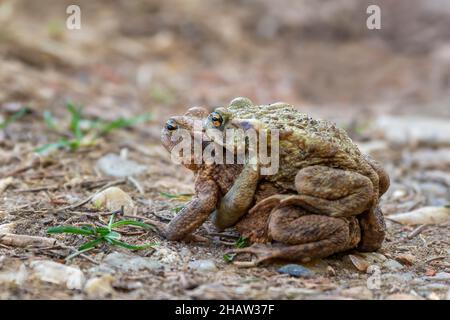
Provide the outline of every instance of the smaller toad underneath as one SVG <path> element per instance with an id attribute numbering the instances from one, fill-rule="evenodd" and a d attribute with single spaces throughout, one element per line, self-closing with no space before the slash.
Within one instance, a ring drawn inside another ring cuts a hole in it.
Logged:
<path id="1" fill-rule="evenodd" d="M 379 249 L 385 235 L 384 219 L 378 205 L 379 197 L 389 188 L 389 177 L 377 162 L 363 155 L 343 130 L 324 120 L 314 120 L 286 104 L 280 103 L 255 107 L 247 98 L 236 98 L 225 108 L 219 108 L 210 114 L 203 108 L 192 108 L 183 116 L 171 117 L 162 131 L 162 144 L 171 152 L 178 143 L 175 133 L 180 129 L 185 129 L 194 136 L 194 121 L 204 121 L 203 129 L 214 128 L 220 130 L 251 126 L 260 130 L 280 129 L 280 167 L 276 174 L 263 176 L 259 164 L 250 163 L 238 164 L 193 164 L 190 160 L 183 165 L 194 171 L 196 195 L 162 231 L 169 240 L 189 239 L 192 233 L 211 215 L 216 226 L 221 229 L 234 225 L 242 235 L 258 243 L 248 248 L 231 250 L 235 253 L 250 253 L 258 258 L 250 262 L 240 262 L 240 265 L 251 266 L 272 259 L 280 259 L 305 261 L 314 258 L 319 258 L 354 248 L 364 251 L 373 251 Z M 203 142 L 202 149 L 215 142 Z"/>

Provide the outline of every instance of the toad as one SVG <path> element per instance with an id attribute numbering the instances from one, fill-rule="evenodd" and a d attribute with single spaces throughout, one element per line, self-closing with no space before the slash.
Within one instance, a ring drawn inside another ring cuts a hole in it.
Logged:
<path id="1" fill-rule="evenodd" d="M 258 258 L 246 265 L 254 265 L 272 259 L 305 260 L 322 257 L 357 247 L 363 251 L 374 251 L 380 247 L 385 235 L 384 219 L 378 205 L 379 198 L 389 187 L 389 177 L 378 163 L 361 153 L 345 132 L 329 121 L 313 119 L 284 103 L 257 106 L 245 98 L 236 98 L 226 107 L 218 108 L 208 115 L 205 109 L 199 108 L 190 109 L 184 116 L 170 118 L 162 132 L 163 145 L 171 152 L 177 142 L 171 137 L 182 127 L 193 134 L 193 120 L 203 120 L 203 128 L 224 131 L 231 128 L 252 128 L 259 132 L 279 130 L 279 169 L 276 173 L 264 175 L 258 162 L 249 162 L 242 164 L 188 163 L 184 164 L 196 173 L 196 196 L 169 224 L 164 232 L 168 239 L 176 240 L 185 239 L 213 213 L 213 221 L 219 229 L 235 226 L 242 235 L 257 243 L 251 247 L 231 251 L 235 253 L 252 253 Z M 203 142 L 203 149 L 213 142 Z"/>

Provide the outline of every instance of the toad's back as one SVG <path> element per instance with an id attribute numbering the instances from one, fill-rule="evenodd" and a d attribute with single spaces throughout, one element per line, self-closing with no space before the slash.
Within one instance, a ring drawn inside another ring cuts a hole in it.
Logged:
<path id="1" fill-rule="evenodd" d="M 294 190 L 294 181 L 297 171 L 305 167 L 313 165 L 322 165 L 349 170 L 359 171 L 364 160 L 358 148 L 352 141 L 344 130 L 336 127 L 334 123 L 326 120 L 316 120 L 297 110 L 291 105 L 283 103 L 276 103 L 270 105 L 248 106 L 243 107 L 231 106 L 226 109 L 234 119 L 252 119 L 259 120 L 265 128 L 279 130 L 280 137 L 279 142 L 279 169 L 274 175 L 266 176 L 265 180 L 270 181 L 286 189 Z"/>

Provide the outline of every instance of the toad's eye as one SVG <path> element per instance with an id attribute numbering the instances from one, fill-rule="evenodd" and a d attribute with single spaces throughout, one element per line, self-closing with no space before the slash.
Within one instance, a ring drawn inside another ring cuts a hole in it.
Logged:
<path id="1" fill-rule="evenodd" d="M 177 128 L 177 124 L 174 120 L 170 119 L 166 122 L 166 129 L 170 131 L 176 130 Z"/>
<path id="2" fill-rule="evenodd" d="M 219 113 L 215 112 L 214 112 L 210 114 L 210 118 L 211 122 L 214 127 L 219 127 L 221 126 L 223 122 L 223 118 L 222 117 Z"/>

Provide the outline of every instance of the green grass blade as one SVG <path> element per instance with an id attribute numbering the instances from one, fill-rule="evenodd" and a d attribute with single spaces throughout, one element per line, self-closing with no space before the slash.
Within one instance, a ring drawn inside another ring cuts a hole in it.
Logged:
<path id="1" fill-rule="evenodd" d="M 167 198 L 171 199 L 186 200 L 186 201 L 191 199 L 193 195 L 194 194 L 185 194 L 187 193 L 179 194 L 173 194 L 165 192 L 160 192 L 160 196 L 161 195 Z"/>
<path id="2" fill-rule="evenodd" d="M 77 138 L 75 139 L 69 140 L 67 144 L 69 149 L 73 151 L 79 149 L 79 148 L 81 145 L 81 140 Z"/>
<path id="3" fill-rule="evenodd" d="M 69 226 L 59 226 L 57 227 L 52 227 L 47 230 L 47 233 L 52 234 L 58 234 L 62 233 L 75 234 L 88 236 L 92 235 L 96 235 L 95 234 L 92 230 L 81 228 Z"/>
<path id="4" fill-rule="evenodd" d="M 228 263 L 231 263 L 234 259 L 236 255 L 237 254 L 224 254 L 223 257 L 224 261 Z"/>
<path id="5" fill-rule="evenodd" d="M 183 205 L 180 205 L 178 206 L 177 206 L 171 209 L 171 211 L 172 211 L 176 214 L 177 214 L 187 206 Z"/>
<path id="6" fill-rule="evenodd" d="M 94 248 L 92 247 L 84 250 L 82 250 L 76 251 L 76 252 L 66 257 L 65 260 L 68 261 L 79 255 L 84 253 Z"/>
<path id="7" fill-rule="evenodd" d="M 79 247 L 78 250 L 81 251 L 85 251 L 91 249 L 95 247 L 99 244 L 105 241 L 104 240 L 103 238 L 97 238 L 97 239 L 87 242 Z"/>
<path id="8" fill-rule="evenodd" d="M 82 108 L 77 106 L 71 102 L 67 102 L 67 108 L 71 114 L 71 120 L 69 128 L 74 135 L 77 140 L 81 140 L 83 136 L 81 129 L 80 123 L 82 119 Z"/>
<path id="9" fill-rule="evenodd" d="M 53 143 L 46 144 L 42 146 L 35 149 L 34 150 L 36 153 L 41 154 L 54 150 L 62 148 L 71 148 L 70 143 L 71 142 L 66 139 L 61 139 L 60 141 Z"/>
<path id="10" fill-rule="evenodd" d="M 157 245 L 156 243 L 150 243 L 142 245 L 134 245 L 128 244 L 124 242 L 113 239 L 109 239 L 108 243 L 109 242 L 114 245 L 118 246 L 131 250 L 143 250 L 148 248 L 153 247 Z"/>
<path id="11" fill-rule="evenodd" d="M 236 240 L 235 245 L 236 248 L 244 248 L 249 246 L 250 244 L 248 238 L 240 236 L 238 240 Z"/>
<path id="12" fill-rule="evenodd" d="M 4 121 L 0 123 L 0 129 L 5 129 L 11 124 L 21 118 L 28 112 L 28 108 L 24 107 L 21 108 L 21 109 L 9 117 L 7 117 Z"/>
<path id="13" fill-rule="evenodd" d="M 106 239 L 110 239 L 119 240 L 121 238 L 121 234 L 117 232 L 113 231 L 110 232 L 106 235 L 103 237 Z"/>
<path id="14" fill-rule="evenodd" d="M 55 118 L 53 116 L 52 112 L 48 110 L 47 110 L 43 112 L 44 121 L 49 129 L 56 131 L 58 131 L 58 126 L 57 126 Z"/>
<path id="15" fill-rule="evenodd" d="M 96 227 L 95 229 L 96 233 L 102 236 L 105 236 L 111 232 L 109 229 L 110 228 L 104 227 Z"/>
<path id="16" fill-rule="evenodd" d="M 96 234 L 96 231 L 94 227 L 90 225 L 85 225 L 81 226 L 81 229 L 86 230 L 90 232 L 94 235 Z"/>
<path id="17" fill-rule="evenodd" d="M 113 223 L 115 218 L 115 213 L 112 213 L 108 224 L 108 228 L 111 233 Z"/>
<path id="18" fill-rule="evenodd" d="M 145 122 L 151 119 L 152 117 L 151 113 L 147 113 L 145 114 L 130 118 L 119 118 L 110 122 L 105 123 L 100 130 L 98 134 L 99 136 L 107 134 L 114 130 L 130 127 L 140 123 Z"/>
<path id="19" fill-rule="evenodd" d="M 126 226 L 128 225 L 141 227 L 145 229 L 155 230 L 154 226 L 149 224 L 144 223 L 139 221 L 129 220 L 122 220 L 116 222 L 111 225 L 112 228 L 116 228 L 122 226 Z"/>

